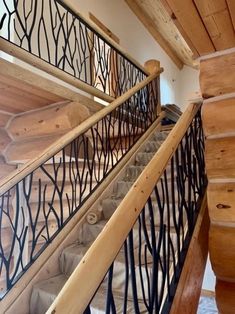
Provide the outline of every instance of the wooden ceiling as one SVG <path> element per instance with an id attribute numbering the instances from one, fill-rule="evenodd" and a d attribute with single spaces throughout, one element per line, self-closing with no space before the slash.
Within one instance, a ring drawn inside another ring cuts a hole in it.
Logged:
<path id="1" fill-rule="evenodd" d="M 169 56 L 180 69 L 185 64 L 193 67 L 197 65 L 196 58 L 213 52 L 235 47 L 235 0 L 125 0 L 128 5 L 141 21 Z"/>

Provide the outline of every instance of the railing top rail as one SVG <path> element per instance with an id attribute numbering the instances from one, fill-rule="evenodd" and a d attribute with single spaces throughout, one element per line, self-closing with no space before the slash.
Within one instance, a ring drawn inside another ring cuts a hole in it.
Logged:
<path id="1" fill-rule="evenodd" d="M 35 158 L 31 160 L 18 169 L 13 172 L 3 180 L 1 181 L 0 186 L 0 196 L 10 189 L 46 161 L 57 153 L 68 144 L 77 137 L 85 132 L 104 117 L 122 104 L 126 101 L 132 96 L 148 84 L 163 72 L 162 67 L 160 70 L 152 74 L 125 93 L 121 96 L 114 100 L 109 106 L 105 107 L 101 110 L 90 117 L 79 125 L 56 141 L 45 150 L 41 154 Z"/>
<path id="2" fill-rule="evenodd" d="M 149 74 L 145 67 L 142 65 L 127 52 L 122 46 L 118 44 L 104 32 L 98 27 L 92 21 L 81 14 L 78 10 L 76 5 L 70 0 L 58 0 L 65 8 L 69 9 L 71 13 L 76 14 L 83 22 L 89 28 L 95 33 L 99 35 L 105 42 L 109 44 L 124 57 L 127 59 L 140 70 L 145 74 L 149 75 Z"/>
<path id="3" fill-rule="evenodd" d="M 66 311 L 70 313 L 83 313 L 96 291 L 99 285 L 102 281 L 110 266 L 115 258 L 133 226 L 153 189 L 156 183 L 160 178 L 167 165 L 168 162 L 173 155 L 200 107 L 200 104 L 190 104 L 163 144 L 148 165 L 143 171 L 116 210 L 104 228 L 73 273 L 47 312 L 47 314 L 52 313 L 63 313 Z M 77 301 L 77 296 L 79 296 L 79 304 Z M 91 269 L 95 269 L 95 272 L 91 272 Z M 79 281 L 82 285 L 77 284 Z"/>

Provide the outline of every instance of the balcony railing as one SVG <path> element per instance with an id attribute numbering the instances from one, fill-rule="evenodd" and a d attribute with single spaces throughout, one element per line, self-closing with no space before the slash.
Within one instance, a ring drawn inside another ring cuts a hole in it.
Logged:
<path id="1" fill-rule="evenodd" d="M 22 51 L 25 51 L 38 58 L 78 80 L 101 91 L 109 96 L 116 98 L 124 93 L 141 81 L 147 76 L 144 69 L 118 46 L 96 29 L 91 26 L 79 13 L 72 10 L 71 5 L 67 5 L 66 1 L 56 0 L 0 0 L 0 37 L 8 42 L 1 42 L 0 47 L 7 52 L 31 64 L 49 72 L 54 72 L 45 66 L 38 63 L 24 55 Z M 19 50 L 13 47 L 22 48 Z"/>

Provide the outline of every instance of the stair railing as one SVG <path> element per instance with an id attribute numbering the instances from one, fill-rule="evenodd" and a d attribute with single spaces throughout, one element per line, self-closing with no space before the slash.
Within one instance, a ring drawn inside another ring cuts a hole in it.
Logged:
<path id="1" fill-rule="evenodd" d="M 48 311 L 47 314 L 58 313 L 92 313 L 92 308 L 101 309 L 107 313 L 168 313 L 171 305 L 182 268 L 184 260 L 194 228 L 202 199 L 205 192 L 206 182 L 204 158 L 204 142 L 199 105 L 191 103 L 156 154 L 143 171 L 93 244 L 87 252 L 69 279 Z M 122 271 L 120 275 L 119 262 L 119 252 L 122 252 Z M 100 293 L 104 297 L 99 297 Z"/>
<path id="2" fill-rule="evenodd" d="M 90 21 L 82 16 L 70 0 L 27 0 L 29 1 L 0 0 L 0 49 L 17 58 L 91 94 L 109 102 L 121 95 L 141 81 L 148 75 L 146 69 L 135 60 L 117 44 Z"/>
<path id="3" fill-rule="evenodd" d="M 86 120 L 81 124 L 65 135 L 34 159 L 25 164 L 3 180 L 0 185 L 0 271 L 1 299 L 12 288 L 17 281 L 27 270 L 50 243 L 78 211 L 85 202 L 146 131 L 158 118 L 159 98 L 159 77 L 161 70 L 152 74 L 109 105 Z"/>

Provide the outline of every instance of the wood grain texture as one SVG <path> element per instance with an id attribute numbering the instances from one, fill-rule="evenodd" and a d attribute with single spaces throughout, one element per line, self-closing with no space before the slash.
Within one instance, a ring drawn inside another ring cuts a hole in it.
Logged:
<path id="1" fill-rule="evenodd" d="M 202 116 L 204 133 L 207 138 L 211 136 L 215 137 L 224 136 L 229 136 L 235 133 L 235 98 L 231 98 L 213 102 L 204 103 L 202 107 Z"/>
<path id="2" fill-rule="evenodd" d="M 220 314 L 234 314 L 235 312 L 235 283 L 226 282 L 221 280 L 217 280 L 216 283 L 216 301 L 218 309 Z"/>
<path id="3" fill-rule="evenodd" d="M 235 225 L 235 183 L 231 182 L 211 183 L 209 182 L 207 191 L 208 203 L 209 213 L 210 219 L 212 224 L 223 225 Z"/>
<path id="4" fill-rule="evenodd" d="M 134 0 L 125 0 L 125 1 L 133 12 L 139 19 L 149 32 L 162 48 L 175 64 L 179 69 L 183 69 L 183 63 L 182 61 L 177 54 L 172 48 L 168 42 L 157 29 L 156 26 L 152 20 L 139 4 Z"/>
<path id="5" fill-rule="evenodd" d="M 213 270 L 217 278 L 224 280 L 224 281 L 235 282 L 235 229 L 233 225 L 233 227 L 229 227 L 214 225 L 213 224 L 210 226 L 209 237 L 209 246 L 210 258 Z"/>
<path id="6" fill-rule="evenodd" d="M 208 250 L 208 241 L 209 221 L 206 196 L 204 198 L 190 244 L 186 257 L 183 268 L 171 308 L 170 314 L 177 314 L 181 313 L 194 314 L 197 312 L 198 305 L 201 292 L 202 283 L 207 260 Z"/>
<path id="7" fill-rule="evenodd" d="M 27 138 L 34 137 L 53 135 L 63 132 L 65 133 L 69 131 L 73 128 L 79 125 L 79 124 L 90 116 L 89 110 L 84 106 L 76 102 L 72 102 L 70 103 L 66 102 L 61 104 L 55 105 L 48 107 L 35 111 L 27 113 L 14 117 L 11 121 L 7 129 L 8 132 L 15 141 L 23 140 Z"/>
<path id="8" fill-rule="evenodd" d="M 201 17 L 207 30 L 214 45 L 217 50 L 222 50 L 234 47 L 235 43 L 235 35 L 233 25 L 230 16 L 229 10 L 227 6 L 226 0 L 194 0 Z"/>
<path id="9" fill-rule="evenodd" d="M 231 93 L 235 92 L 235 52 L 201 61 L 200 66 L 200 85 L 202 93 L 203 98 L 208 98 L 220 95 L 223 95 L 227 93 Z"/>
<path id="10" fill-rule="evenodd" d="M 13 81 L 17 76 L 17 85 L 19 82 L 23 85 L 20 85 L 20 89 L 25 88 L 24 86 L 30 87 L 33 89 L 33 93 L 37 92 L 38 93 L 42 92 L 42 95 L 46 95 L 46 99 L 51 95 L 61 101 L 66 100 L 77 101 L 81 104 L 89 108 L 90 112 L 94 113 L 98 111 L 103 108 L 103 106 L 90 98 L 80 94 L 76 91 L 72 90 L 70 87 L 66 86 L 62 83 L 55 83 L 53 80 L 47 79 L 37 74 L 25 69 L 18 65 L 12 63 L 0 58 L 0 75 L 6 78 L 6 73 L 9 78 Z M 51 102 L 54 103 L 54 100 Z"/>
<path id="11" fill-rule="evenodd" d="M 171 9 L 174 15 L 178 22 L 184 30 L 187 35 L 200 55 L 204 55 L 216 51 L 207 32 L 199 14 L 192 0 L 165 0 Z"/>
<path id="12" fill-rule="evenodd" d="M 235 137 L 226 137 L 224 138 L 209 139 L 206 141 L 205 150 L 206 168 L 209 181 L 216 179 L 225 179 L 227 180 L 235 178 Z"/>

